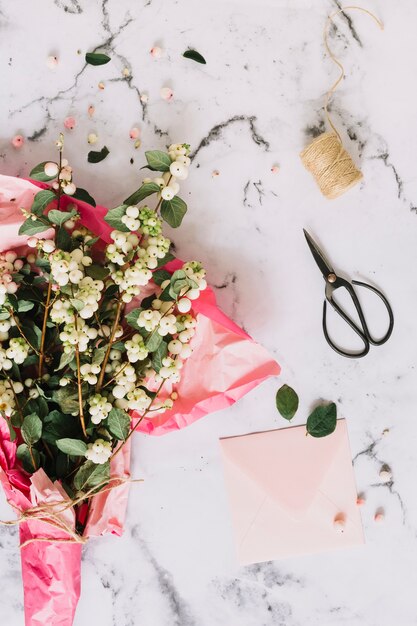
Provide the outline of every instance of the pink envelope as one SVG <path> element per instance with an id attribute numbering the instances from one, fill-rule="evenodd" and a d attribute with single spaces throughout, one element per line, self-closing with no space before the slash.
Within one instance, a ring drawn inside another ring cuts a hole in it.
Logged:
<path id="1" fill-rule="evenodd" d="M 346 422 L 340 419 L 333 434 L 322 438 L 307 437 L 305 426 L 294 427 L 222 439 L 220 441 L 224 465 L 225 480 L 230 503 L 238 557 L 241 565 L 352 546 L 364 543 L 364 539 L 360 513 L 356 503 L 357 495 L 354 478 Z M 344 516 L 345 526 L 343 533 L 338 532 L 334 525 L 335 517 Z"/>

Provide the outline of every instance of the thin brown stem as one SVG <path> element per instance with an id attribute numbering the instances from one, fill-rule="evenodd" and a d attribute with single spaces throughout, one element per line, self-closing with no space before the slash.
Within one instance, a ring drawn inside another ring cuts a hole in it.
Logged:
<path id="1" fill-rule="evenodd" d="M 162 195 L 158 202 L 155 209 L 155 213 L 157 213 L 160 207 L 163 200 Z M 171 174 L 169 178 L 168 177 L 167 185 L 169 185 L 170 181 L 171 181 L 173 176 Z"/>
<path id="2" fill-rule="evenodd" d="M 96 393 L 99 393 L 103 385 L 104 378 L 105 374 L 105 370 L 110 354 L 113 342 L 114 344 L 115 335 L 119 322 L 120 317 L 124 304 L 120 299 L 117 306 L 116 313 L 113 325 L 111 331 L 106 352 L 103 361 L 98 381 L 96 387 Z"/>
<path id="3" fill-rule="evenodd" d="M 80 363 L 80 356 L 78 342 L 75 346 L 76 365 L 77 371 L 77 383 L 78 399 L 79 407 L 80 421 L 83 433 L 86 438 L 87 437 L 84 414 L 83 407 L 82 384 L 81 380 Z M 75 315 L 75 320 L 74 324 L 77 332 L 77 315 Z"/>
<path id="4" fill-rule="evenodd" d="M 131 429 L 126 438 L 116 450 L 113 454 L 111 458 L 112 459 L 117 455 L 130 438 L 137 428 L 141 422 L 146 416 L 150 411 L 151 408 L 159 394 L 163 386 L 166 381 L 164 379 L 160 384 L 158 388 L 147 409 L 139 419 L 133 428 Z"/>
<path id="5" fill-rule="evenodd" d="M 17 329 L 22 337 L 36 354 L 39 355 L 39 351 L 33 346 L 25 335 L 12 309 L 9 310 L 9 311 L 13 320 L 14 320 Z"/>
<path id="6" fill-rule="evenodd" d="M 32 447 L 30 446 L 28 446 L 28 448 L 32 464 L 35 471 L 38 469 L 33 454 Z"/>
<path id="7" fill-rule="evenodd" d="M 46 333 L 47 323 L 51 297 L 52 289 L 52 284 L 50 281 L 48 285 L 47 295 L 44 313 L 42 328 L 41 340 L 39 354 L 38 377 L 41 378 L 42 376 L 43 365 L 45 356 L 44 352 Z"/>

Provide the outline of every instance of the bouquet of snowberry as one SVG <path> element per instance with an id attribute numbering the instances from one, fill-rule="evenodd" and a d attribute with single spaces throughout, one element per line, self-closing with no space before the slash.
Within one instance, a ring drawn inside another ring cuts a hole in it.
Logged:
<path id="1" fill-rule="evenodd" d="M 199 262 L 188 262 L 172 273 L 162 268 L 171 260 L 170 241 L 162 232 L 163 219 L 173 227 L 180 226 L 187 205 L 178 197 L 179 181 L 186 178 L 190 161 L 188 144 L 172 144 L 167 152 L 151 151 L 146 153 L 147 168 L 160 174 L 156 179 L 147 178 L 139 188 L 119 206 L 108 211 L 104 219 L 112 229 L 108 245 L 82 225 L 77 205 L 67 201 L 72 197 L 94 205 L 91 195 L 74 184 L 72 169 L 63 155 L 63 142 L 59 139 L 59 161 L 42 163 L 31 172 L 31 178 L 49 184 L 36 194 L 30 210 L 22 210 L 25 217 L 18 234 L 28 236 L 25 252 L 7 251 L 0 254 L 0 413 L 9 425 L 11 442 L 17 438 L 17 456 L 25 472 L 32 474 L 41 468 L 52 481 L 58 480 L 68 496 L 82 503 L 82 494 L 106 485 L 110 477 L 110 460 L 120 452 L 142 419 L 172 408 L 176 398 L 175 385 L 179 380 L 183 363 L 191 353 L 190 342 L 195 332 L 196 320 L 192 311 L 192 303 L 206 287 L 205 272 Z M 156 197 L 154 209 L 142 201 Z M 140 416 L 132 422 L 131 411 Z"/>

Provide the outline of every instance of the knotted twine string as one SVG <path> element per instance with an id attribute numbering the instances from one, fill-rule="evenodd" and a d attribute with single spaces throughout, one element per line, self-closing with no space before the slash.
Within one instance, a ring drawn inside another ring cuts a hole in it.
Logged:
<path id="1" fill-rule="evenodd" d="M 22 511 L 12 503 L 9 504 L 19 513 L 19 517 L 15 520 L 6 521 L 0 520 L 0 525 L 7 526 L 14 526 L 35 519 L 46 523 L 68 534 L 69 538 L 61 538 L 33 537 L 27 540 L 20 545 L 20 549 L 33 542 L 66 543 L 74 543 L 83 544 L 87 542 L 89 538 L 79 535 L 71 526 L 71 525 L 61 518 L 60 514 L 82 502 L 99 494 L 108 492 L 128 482 L 131 483 L 142 482 L 142 479 L 133 480 L 128 477 L 116 477 L 103 481 L 85 493 L 74 499 L 42 504 L 35 506 Z M 115 483 L 102 489 L 100 488 L 113 482 Z"/>
<path id="2" fill-rule="evenodd" d="M 329 102 L 335 91 L 345 76 L 344 67 L 331 50 L 328 41 L 328 37 L 330 26 L 334 18 L 347 10 L 358 10 L 370 16 L 383 31 L 383 24 L 373 13 L 359 6 L 346 6 L 327 17 L 323 33 L 323 37 L 326 50 L 332 61 L 338 66 L 340 73 L 337 79 L 326 94 L 324 109 L 327 121 L 333 132 L 325 132 L 316 138 L 301 152 L 300 156 L 305 168 L 311 172 L 324 196 L 330 199 L 336 198 L 359 182 L 363 177 L 362 173 L 355 165 L 348 152 L 344 149 L 340 135 L 332 121 L 328 110 Z"/>

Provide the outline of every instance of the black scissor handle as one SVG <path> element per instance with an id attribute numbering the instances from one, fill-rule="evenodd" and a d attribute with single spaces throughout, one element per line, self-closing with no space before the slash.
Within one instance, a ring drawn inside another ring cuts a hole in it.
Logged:
<path id="1" fill-rule="evenodd" d="M 324 302 L 322 323 L 324 336 L 329 345 L 340 355 L 350 358 L 359 358 L 368 354 L 371 345 L 383 345 L 390 337 L 393 329 L 394 321 L 393 313 L 388 301 L 380 291 L 368 284 L 357 281 L 348 282 L 344 279 L 338 277 L 334 285 L 327 284 L 326 289 L 326 300 Z M 383 338 L 379 340 L 374 340 L 369 331 L 361 305 L 354 288 L 352 284 L 362 286 L 372 291 L 381 298 L 385 305 L 389 316 L 389 327 L 387 332 Z M 346 322 L 361 339 L 364 345 L 363 350 L 358 352 L 347 352 L 336 345 L 331 339 L 328 332 L 326 319 L 327 309 L 327 300 L 333 308 Z M 349 292 L 360 320 L 361 328 L 357 325 L 337 302 L 332 298 L 333 291 L 343 286 Z"/>
<path id="2" fill-rule="evenodd" d="M 377 346 L 382 345 L 387 342 L 391 335 L 393 331 L 394 325 L 394 317 L 392 309 L 387 299 L 384 294 L 374 287 L 366 283 L 360 281 L 352 280 L 352 284 L 368 289 L 377 295 L 383 302 L 387 310 L 389 318 L 389 326 L 385 336 L 378 340 L 375 340 L 370 333 L 368 328 L 366 327 L 367 338 L 370 344 Z"/>

